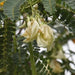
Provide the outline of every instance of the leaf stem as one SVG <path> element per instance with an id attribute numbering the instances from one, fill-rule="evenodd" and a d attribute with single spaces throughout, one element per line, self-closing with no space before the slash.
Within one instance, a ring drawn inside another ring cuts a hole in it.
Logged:
<path id="1" fill-rule="evenodd" d="M 75 11 L 71 10 L 71 9 L 66 7 L 62 5 L 57 3 L 56 6 L 64 9 L 68 11 L 69 12 L 71 12 L 75 14 Z"/>
<path id="2" fill-rule="evenodd" d="M 33 50 L 32 43 L 29 43 L 29 46 L 30 58 L 31 65 L 32 75 L 37 75 L 35 64 L 33 53 Z"/>
<path id="3" fill-rule="evenodd" d="M 29 3 L 32 10 L 32 0 L 29 0 Z"/>
<path id="4" fill-rule="evenodd" d="M 33 9 L 32 4 L 32 0 L 29 0 L 29 2 L 32 12 L 32 17 L 33 15 Z"/>

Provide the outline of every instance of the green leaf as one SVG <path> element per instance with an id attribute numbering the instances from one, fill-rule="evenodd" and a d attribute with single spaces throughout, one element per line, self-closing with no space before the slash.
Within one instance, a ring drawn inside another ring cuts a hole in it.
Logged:
<path id="1" fill-rule="evenodd" d="M 75 9 L 75 0 L 65 0 L 66 3 L 73 9 Z"/>
<path id="2" fill-rule="evenodd" d="M 0 0 L 0 2 L 6 1 L 4 0 Z"/>
<path id="3" fill-rule="evenodd" d="M 12 20 L 17 20 L 20 14 L 19 9 L 22 3 L 26 1 L 24 0 L 7 0 L 4 5 L 4 13 Z"/>
<path id="4" fill-rule="evenodd" d="M 9 62 L 7 61 L 10 55 L 10 51 L 12 53 L 11 51 L 12 47 L 13 42 L 12 44 L 13 38 L 12 37 L 15 33 L 16 30 L 15 27 L 16 26 L 15 23 L 13 23 L 10 19 L 6 19 L 2 22 L 4 22 L 4 24 L 1 24 L 0 27 L 0 60 L 3 62 L 0 62 L 0 68 L 4 69 L 3 70 L 3 72 L 5 72 L 7 68 L 6 69 L 6 65 L 9 65 L 7 63 Z M 5 75 L 7 73 L 2 73 Z M 0 75 L 2 75 L 1 72 Z M 10 60 L 9 59 L 9 61 L 10 61 Z"/>
<path id="5" fill-rule="evenodd" d="M 51 14 L 53 14 L 54 13 L 56 9 L 55 10 L 56 2 L 55 0 L 42 0 L 42 2 L 44 6 L 45 10 Z"/>

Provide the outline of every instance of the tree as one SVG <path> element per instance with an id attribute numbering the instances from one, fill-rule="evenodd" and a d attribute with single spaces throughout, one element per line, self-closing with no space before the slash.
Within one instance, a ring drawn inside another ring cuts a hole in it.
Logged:
<path id="1" fill-rule="evenodd" d="M 75 70 L 71 68 L 70 63 L 74 65 L 75 65 L 75 63 L 66 58 L 64 54 L 65 54 L 62 47 L 65 44 L 67 44 L 68 40 L 72 40 L 75 44 L 75 6 L 75 1 L 73 0 L 0 0 L 0 75 L 64 75 L 65 70 L 67 70 L 71 72 L 74 75 L 75 71 Z M 75 54 L 75 53 L 68 49 L 69 51 L 69 55 Z M 62 62 L 57 61 L 57 59 L 60 59 Z M 41 47 L 43 47 L 41 52 L 40 50 Z M 24 31 L 24 32 L 21 31 L 25 30 Z"/>

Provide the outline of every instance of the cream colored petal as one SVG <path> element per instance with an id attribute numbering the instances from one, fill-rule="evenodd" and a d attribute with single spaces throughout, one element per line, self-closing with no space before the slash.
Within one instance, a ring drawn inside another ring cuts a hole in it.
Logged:
<path id="1" fill-rule="evenodd" d="M 28 16 L 28 21 L 27 26 L 28 26 L 25 31 L 23 35 L 21 36 L 23 36 L 27 39 L 24 40 L 24 42 L 29 42 L 35 40 L 37 36 L 39 25 L 37 21 L 35 20 L 37 19 L 31 18 L 31 21 L 29 17 Z"/>
<path id="2" fill-rule="evenodd" d="M 27 25 L 28 27 L 32 25 L 31 24 L 30 17 L 27 17 Z"/>
<path id="3" fill-rule="evenodd" d="M 51 67 L 53 72 L 56 73 L 64 72 L 63 71 L 63 69 L 59 63 L 55 60 L 51 60 L 50 64 L 50 68 Z"/>
<path id="4" fill-rule="evenodd" d="M 25 33 L 21 35 L 27 38 L 29 38 L 31 34 L 31 28 L 26 28 L 25 32 L 23 32 Z"/>
<path id="5" fill-rule="evenodd" d="M 44 22 L 44 19 L 43 18 L 39 18 L 37 19 L 40 26 L 44 24 L 43 20 Z"/>
<path id="6" fill-rule="evenodd" d="M 51 46 L 52 46 L 54 39 L 53 32 L 51 28 L 47 25 L 41 25 L 40 28 L 37 38 L 37 43 L 39 47 L 44 47 L 49 49 L 49 51 Z"/>
<path id="7" fill-rule="evenodd" d="M 44 40 L 42 36 L 39 34 L 38 33 L 37 39 L 37 43 L 39 47 L 47 47 L 48 43 L 48 42 Z"/>
<path id="8" fill-rule="evenodd" d="M 27 43 L 33 41 L 29 38 L 26 39 L 22 41 L 25 42 Z"/>
<path id="9" fill-rule="evenodd" d="M 39 26 L 38 22 L 34 19 L 33 18 L 32 30 L 31 29 L 32 35 L 32 37 L 36 36 L 39 28 Z"/>
<path id="10" fill-rule="evenodd" d="M 56 58 L 59 59 L 66 59 L 64 54 L 62 50 L 60 50 L 57 55 Z"/>
<path id="11" fill-rule="evenodd" d="M 58 50 L 60 51 L 55 52 L 57 51 L 53 52 L 54 53 L 50 56 L 56 59 L 66 59 L 66 58 L 62 50 Z"/>

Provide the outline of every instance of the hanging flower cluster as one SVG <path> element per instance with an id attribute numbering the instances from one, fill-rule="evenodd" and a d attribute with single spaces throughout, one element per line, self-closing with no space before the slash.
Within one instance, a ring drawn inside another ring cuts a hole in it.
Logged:
<path id="1" fill-rule="evenodd" d="M 27 17 L 27 27 L 23 35 L 21 35 L 25 37 L 25 38 L 24 42 L 28 43 L 29 42 L 33 42 L 31 41 L 36 40 L 37 41 L 37 45 L 40 47 L 43 47 L 48 49 L 49 51 L 52 46 L 54 39 L 53 32 L 52 28 L 43 22 L 39 17 L 37 18 L 31 17 Z"/>

